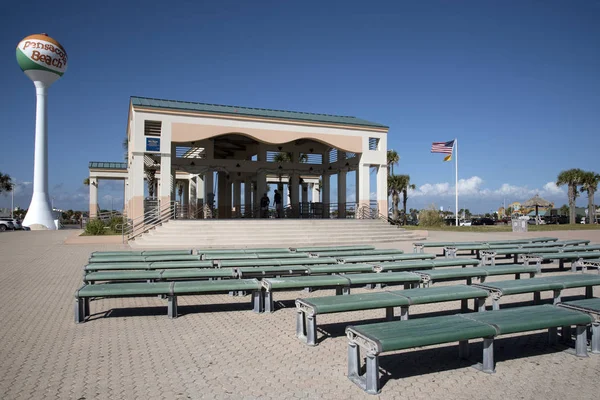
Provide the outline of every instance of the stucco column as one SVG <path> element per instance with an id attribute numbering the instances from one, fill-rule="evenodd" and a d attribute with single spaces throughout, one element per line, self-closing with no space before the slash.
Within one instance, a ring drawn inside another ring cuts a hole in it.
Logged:
<path id="1" fill-rule="evenodd" d="M 311 184 L 312 196 L 312 202 L 320 202 L 320 193 L 318 184 L 313 183 Z"/>
<path id="2" fill-rule="evenodd" d="M 218 215 L 219 219 L 226 219 L 226 206 L 227 202 L 226 195 L 226 190 L 227 184 L 225 176 L 227 174 L 224 172 L 217 172 L 217 193 Z"/>
<path id="3" fill-rule="evenodd" d="M 145 176 L 144 171 L 143 153 L 138 155 L 133 155 L 129 171 L 129 191 L 130 199 L 128 205 L 128 218 L 138 222 L 144 213 L 144 180 Z"/>
<path id="4" fill-rule="evenodd" d="M 89 178 L 89 219 L 93 219 L 97 217 L 98 203 L 98 178 Z"/>
<path id="5" fill-rule="evenodd" d="M 338 182 L 337 195 L 338 193 L 338 218 L 346 218 L 345 206 L 346 208 L 346 169 L 339 171 L 337 176 Z"/>
<path id="6" fill-rule="evenodd" d="M 266 173 L 262 172 L 258 172 L 257 177 L 257 196 L 256 194 L 257 204 L 260 200 L 258 199 L 262 198 L 263 194 L 267 192 L 267 188 Z M 258 203 L 257 206 L 259 205 Z"/>
<path id="7" fill-rule="evenodd" d="M 387 183 L 387 165 L 379 165 L 377 173 L 377 202 L 380 214 L 387 216 L 388 214 L 388 206 Z"/>
<path id="8" fill-rule="evenodd" d="M 293 173 L 290 177 L 290 183 L 288 186 L 288 190 L 290 190 L 291 198 L 291 204 L 294 218 L 299 216 L 299 205 L 300 201 L 299 184 L 299 174 Z"/>
<path id="9" fill-rule="evenodd" d="M 322 179 L 322 189 L 321 187 L 322 195 L 323 209 L 324 211 L 323 218 L 329 218 L 330 214 L 330 202 L 331 204 L 330 195 L 330 174 L 323 174 Z"/>
<path id="10" fill-rule="evenodd" d="M 213 218 L 213 211 L 215 195 L 214 184 L 214 174 L 212 170 L 208 170 L 204 176 L 204 190 L 203 203 L 204 211 L 203 209 L 204 218 Z"/>
<path id="11" fill-rule="evenodd" d="M 301 195 L 301 199 L 302 203 L 308 203 L 308 188 L 309 184 L 307 183 L 302 183 L 301 186 L 301 191 L 302 191 Z"/>
<path id="12" fill-rule="evenodd" d="M 244 181 L 244 215 L 250 217 L 253 208 L 252 203 L 252 197 L 251 184 L 252 180 L 250 178 L 246 178 Z"/>
<path id="13" fill-rule="evenodd" d="M 238 180 L 233 182 L 233 205 L 235 208 L 235 216 L 237 217 L 241 217 L 241 181 Z"/>
<path id="14" fill-rule="evenodd" d="M 359 196 L 357 200 L 358 209 L 362 209 L 362 208 L 370 206 L 370 183 L 369 179 L 370 169 L 370 165 L 360 163 L 357 168 L 357 183 Z"/>

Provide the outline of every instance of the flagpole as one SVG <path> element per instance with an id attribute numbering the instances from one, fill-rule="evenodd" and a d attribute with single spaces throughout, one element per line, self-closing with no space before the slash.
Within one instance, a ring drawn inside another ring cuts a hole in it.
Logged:
<path id="1" fill-rule="evenodd" d="M 458 149 L 457 140 L 455 137 L 454 144 L 455 168 L 455 222 L 456 226 L 459 226 L 458 217 Z"/>

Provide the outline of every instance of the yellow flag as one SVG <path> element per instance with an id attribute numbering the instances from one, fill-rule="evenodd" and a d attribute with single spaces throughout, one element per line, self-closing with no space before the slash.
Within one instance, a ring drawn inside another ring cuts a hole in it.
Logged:
<path id="1" fill-rule="evenodd" d="M 452 157 L 452 154 L 451 154 L 447 156 L 442 160 L 445 161 L 451 161 Z"/>

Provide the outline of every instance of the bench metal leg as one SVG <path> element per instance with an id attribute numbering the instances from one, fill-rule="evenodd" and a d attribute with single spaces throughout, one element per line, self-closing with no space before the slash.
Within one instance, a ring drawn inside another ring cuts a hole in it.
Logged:
<path id="1" fill-rule="evenodd" d="M 575 348 L 576 352 L 576 356 L 581 357 L 588 357 L 587 350 L 587 326 L 583 325 L 577 325 L 576 330 L 576 343 Z"/>
<path id="2" fill-rule="evenodd" d="M 552 327 L 548 329 L 548 341 L 550 345 L 554 345 L 557 344 L 557 329 L 556 327 Z"/>
<path id="3" fill-rule="evenodd" d="M 359 348 L 356 343 L 349 342 L 348 349 L 348 378 L 368 393 L 371 394 L 377 394 L 380 392 L 379 371 L 379 367 L 378 356 L 369 354 L 366 358 L 366 371 L 364 375 L 360 375 L 360 353 Z"/>
<path id="4" fill-rule="evenodd" d="M 518 264 L 518 254 L 515 253 L 513 257 L 513 260 L 514 264 Z"/>
<path id="5" fill-rule="evenodd" d="M 485 338 L 483 344 L 483 356 L 482 371 L 486 373 L 495 373 L 494 362 L 494 350 L 493 348 L 494 338 Z"/>
<path id="6" fill-rule="evenodd" d="M 269 291 L 265 291 L 267 292 L 264 292 L 264 312 L 266 312 L 270 313 L 274 312 L 274 307 L 273 292 Z"/>
<path id="7" fill-rule="evenodd" d="M 178 313 L 177 308 L 177 296 L 172 295 L 174 296 L 168 296 L 168 317 L 171 318 L 177 318 Z"/>
<path id="8" fill-rule="evenodd" d="M 493 310 L 496 311 L 500 309 L 499 302 L 499 300 L 497 299 L 493 299 Z"/>
<path id="9" fill-rule="evenodd" d="M 85 320 L 85 310 L 84 312 L 85 304 L 85 299 L 83 298 L 76 298 L 75 305 L 75 323 L 83 323 Z"/>
<path id="10" fill-rule="evenodd" d="M 593 287 L 591 286 L 589 286 L 585 288 L 585 297 L 588 298 L 593 298 Z"/>
<path id="11" fill-rule="evenodd" d="M 475 303 L 475 308 L 476 308 L 478 312 L 482 312 L 486 311 L 486 298 L 476 298 L 478 299 L 474 299 Z"/>
<path id="12" fill-rule="evenodd" d="M 469 357 L 469 344 L 468 340 L 463 340 L 465 341 L 459 341 L 459 358 L 464 359 L 468 359 Z"/>
<path id="13" fill-rule="evenodd" d="M 466 299 L 462 299 L 461 302 L 461 312 L 463 313 L 467 313 L 465 312 L 469 311 L 468 306 L 468 300 Z"/>
<path id="14" fill-rule="evenodd" d="M 559 268 L 560 270 L 564 270 L 564 260 L 560 259 L 559 262 Z"/>
<path id="15" fill-rule="evenodd" d="M 408 320 L 409 316 L 409 307 L 407 306 L 401 306 L 401 320 Z"/>
<path id="16" fill-rule="evenodd" d="M 306 343 L 306 336 L 307 338 L 306 329 L 306 316 L 305 312 L 300 309 L 297 309 L 296 318 L 296 334 L 297 338 Z"/>
<path id="17" fill-rule="evenodd" d="M 357 344 L 349 342 L 348 347 L 348 377 L 353 380 L 358 379 L 360 378 L 359 368 L 360 370 L 360 350 Z"/>
<path id="18" fill-rule="evenodd" d="M 516 273 L 515 276 L 515 280 L 520 280 L 521 276 L 521 275 L 520 273 Z"/>
<path id="19" fill-rule="evenodd" d="M 592 326 L 591 330 L 592 334 L 591 343 L 591 349 L 592 353 L 596 354 L 600 354 L 600 323 L 593 323 Z"/>
<path id="20" fill-rule="evenodd" d="M 261 313 L 264 312 L 264 294 L 262 290 L 254 290 L 256 291 L 252 291 L 251 299 L 251 303 L 253 310 L 253 312 L 257 313 Z"/>
<path id="21" fill-rule="evenodd" d="M 306 315 L 305 313 L 306 329 L 306 342 L 308 345 L 315 346 L 316 344 L 317 329 L 316 328 L 316 316 L 312 315 Z"/>
<path id="22" fill-rule="evenodd" d="M 386 307 L 386 321 L 392 321 L 394 318 L 394 307 Z"/>
<path id="23" fill-rule="evenodd" d="M 539 304 L 541 300 L 541 293 L 539 291 L 535 291 L 533 295 L 534 295 L 534 304 Z"/>
<path id="24" fill-rule="evenodd" d="M 554 290 L 553 293 L 553 305 L 555 305 L 561 302 L 561 290 Z"/>
<path id="25" fill-rule="evenodd" d="M 471 285 L 472 283 L 472 279 L 473 278 L 470 277 L 466 278 L 466 281 L 467 285 Z"/>

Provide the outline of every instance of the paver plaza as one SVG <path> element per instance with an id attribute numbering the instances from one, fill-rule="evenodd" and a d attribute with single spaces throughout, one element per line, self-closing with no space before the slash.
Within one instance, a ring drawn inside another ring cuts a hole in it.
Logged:
<path id="1" fill-rule="evenodd" d="M 184 399 L 189 398 L 373 398 L 347 379 L 347 340 L 343 331 L 348 325 L 383 321 L 385 313 L 380 310 L 331 315 L 320 320 L 318 336 L 329 335 L 315 347 L 304 346 L 295 336 L 296 312 L 293 301 L 299 297 L 316 297 L 333 294 L 334 290 L 279 292 L 276 299 L 279 309 L 274 313 L 256 314 L 251 311 L 248 296 L 232 297 L 227 295 L 185 296 L 179 300 L 180 318 L 165 318 L 165 301 L 158 298 L 105 299 L 100 306 L 92 305 L 92 320 L 82 325 L 73 323 L 73 293 L 82 283 L 82 269 L 93 251 L 124 250 L 126 246 L 113 244 L 62 244 L 75 231 L 52 232 L 15 232 L 0 235 L 1 271 L 4 279 L 0 282 L 0 360 L 0 397 L 4 399 L 30 398 L 144 398 Z M 403 358 L 384 353 L 379 363 L 383 376 L 381 398 L 539 398 L 552 399 L 597 397 L 600 357 L 578 358 L 566 353 L 563 345 L 548 346 L 546 331 L 501 337 L 495 341 L 497 372 L 489 376 L 469 367 L 473 363 L 456 358 L 456 343 L 402 351 Z M 429 241 L 510 239 L 537 235 L 504 233 L 490 234 L 432 232 Z M 460 311 L 460 301 L 411 307 L 411 317 L 453 314 Z M 586 239 L 600 243 L 600 231 L 544 232 L 560 239 Z M 503 308 L 531 303 L 531 295 L 515 295 L 504 301 Z M 411 242 L 377 243 L 376 248 L 400 248 L 407 253 L 413 251 Z M 555 265 L 544 265 L 548 276 L 567 274 Z M 562 297 L 581 295 L 581 290 L 565 290 Z M 481 341 L 474 341 L 472 355 L 481 353 Z M 542 299 L 548 301 L 553 295 L 543 292 Z M 492 276 L 486 283 L 507 278 Z M 365 289 L 353 289 L 353 293 L 370 292 Z"/>

